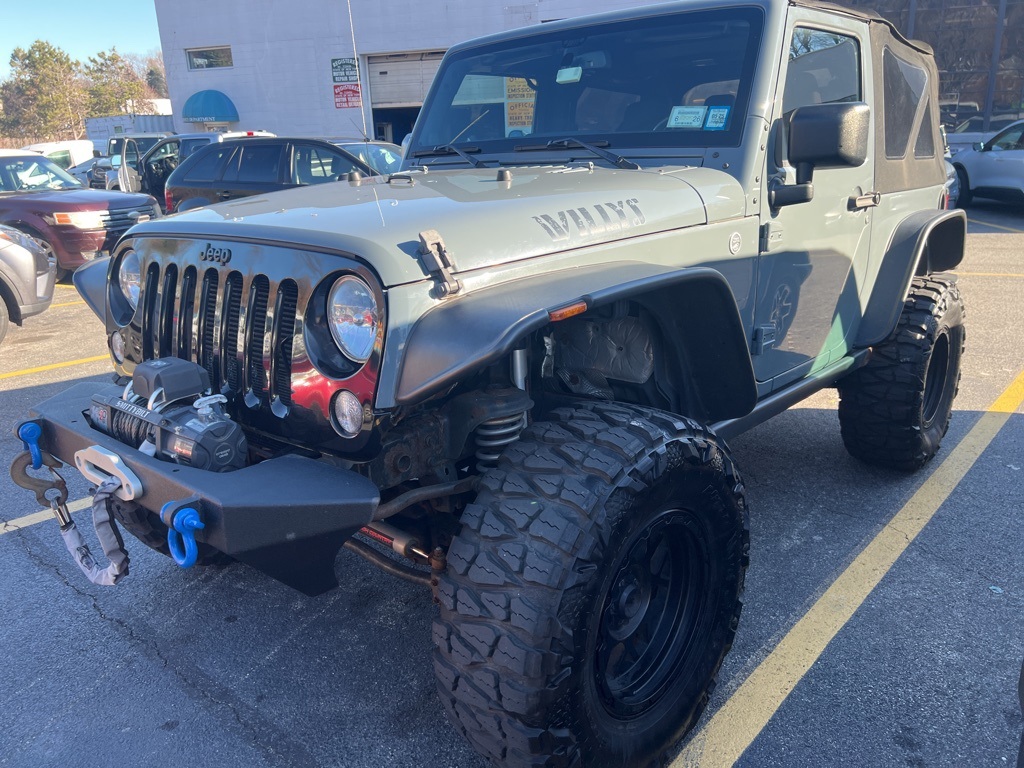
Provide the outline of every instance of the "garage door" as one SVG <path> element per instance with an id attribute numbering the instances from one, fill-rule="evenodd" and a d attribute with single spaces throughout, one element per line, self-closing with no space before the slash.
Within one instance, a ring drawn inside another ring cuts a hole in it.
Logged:
<path id="1" fill-rule="evenodd" d="M 421 106 L 445 51 L 432 51 L 420 53 L 404 53 L 372 56 L 368 57 L 369 81 L 373 108 Z"/>

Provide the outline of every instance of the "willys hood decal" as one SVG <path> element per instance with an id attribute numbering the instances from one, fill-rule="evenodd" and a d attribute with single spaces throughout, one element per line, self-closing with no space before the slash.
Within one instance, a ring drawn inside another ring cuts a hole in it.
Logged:
<path id="1" fill-rule="evenodd" d="M 726 174 L 701 168 L 643 171 L 570 166 L 566 167 L 517 167 L 501 173 L 496 169 L 414 172 L 353 182 L 340 181 L 247 198 L 196 210 L 137 226 L 132 233 L 230 240 L 244 238 L 347 251 L 369 262 L 387 286 L 419 280 L 427 276 L 419 252 L 419 233 L 435 229 L 443 239 L 456 274 L 551 253 L 700 224 L 743 214 L 744 195 L 738 183 Z"/>

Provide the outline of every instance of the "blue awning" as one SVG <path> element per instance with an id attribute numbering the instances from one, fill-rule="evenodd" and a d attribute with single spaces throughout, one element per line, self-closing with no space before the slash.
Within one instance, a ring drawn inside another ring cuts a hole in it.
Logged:
<path id="1" fill-rule="evenodd" d="M 240 119 L 237 110 L 229 97 L 220 91 L 216 90 L 202 90 L 189 97 L 185 103 L 182 114 L 185 122 L 236 122 Z"/>

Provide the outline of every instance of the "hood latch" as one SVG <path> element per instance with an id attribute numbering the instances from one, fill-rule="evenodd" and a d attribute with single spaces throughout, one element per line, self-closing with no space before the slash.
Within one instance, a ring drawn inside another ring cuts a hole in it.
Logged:
<path id="1" fill-rule="evenodd" d="M 438 282 L 438 293 L 441 298 L 458 293 L 461 288 L 459 281 L 450 273 L 455 266 L 449 254 L 439 233 L 435 229 L 419 232 L 420 252 L 425 268 Z"/>

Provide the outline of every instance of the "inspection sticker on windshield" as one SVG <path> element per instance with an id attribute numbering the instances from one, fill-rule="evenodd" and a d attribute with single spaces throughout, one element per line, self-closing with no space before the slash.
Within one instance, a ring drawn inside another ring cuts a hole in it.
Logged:
<path id="1" fill-rule="evenodd" d="M 730 110 L 729 106 L 707 107 L 707 119 L 703 129 L 707 130 L 725 130 Z"/>
<path id="2" fill-rule="evenodd" d="M 687 128 L 700 129 L 703 123 L 707 107 L 701 106 L 675 106 L 672 109 L 666 125 L 669 128 Z"/>

